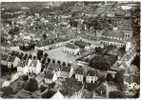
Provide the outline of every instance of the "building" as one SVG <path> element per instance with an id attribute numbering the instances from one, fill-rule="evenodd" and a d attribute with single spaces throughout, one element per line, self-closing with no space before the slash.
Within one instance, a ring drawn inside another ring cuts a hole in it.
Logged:
<path id="1" fill-rule="evenodd" d="M 114 27 L 113 30 L 104 30 L 104 32 L 102 34 L 100 43 L 107 46 L 108 45 L 113 45 L 118 47 L 122 47 L 126 45 L 126 41 L 129 40 L 127 38 L 131 36 L 127 36 L 128 34 L 123 31 L 118 29 L 118 27 Z"/>
<path id="2" fill-rule="evenodd" d="M 24 74 L 31 73 L 39 74 L 41 71 L 41 64 L 39 60 L 33 60 L 29 59 L 28 64 L 24 66 L 26 67 L 23 68 L 23 72 Z"/>
<path id="3" fill-rule="evenodd" d="M 13 63 L 14 63 L 16 57 L 14 56 L 8 56 L 7 61 L 8 68 L 12 68 L 13 67 Z"/>
<path id="4" fill-rule="evenodd" d="M 70 66 L 64 65 L 62 65 L 56 73 L 57 77 L 61 78 L 59 77 L 64 78 L 68 78 L 70 75 L 71 70 L 71 66 L 69 65 Z"/>
<path id="5" fill-rule="evenodd" d="M 73 44 L 70 43 L 66 45 L 65 46 L 63 51 L 68 54 L 75 55 L 77 55 L 79 52 L 79 48 Z"/>
<path id="6" fill-rule="evenodd" d="M 77 79 L 79 81 L 83 81 L 84 77 L 84 70 L 80 65 L 80 67 L 76 69 L 75 74 L 75 79 Z"/>
<path id="7" fill-rule="evenodd" d="M 94 83 L 98 80 L 98 76 L 97 76 L 95 71 L 91 70 L 88 70 L 86 78 L 86 82 L 89 83 Z"/>
<path id="8" fill-rule="evenodd" d="M 53 79 L 54 73 L 50 71 L 45 71 L 44 73 L 45 77 L 44 75 L 44 80 L 46 84 L 49 84 L 53 82 Z"/>

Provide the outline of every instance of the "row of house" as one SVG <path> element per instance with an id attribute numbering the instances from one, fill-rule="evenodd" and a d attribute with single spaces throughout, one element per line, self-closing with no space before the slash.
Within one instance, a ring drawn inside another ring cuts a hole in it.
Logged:
<path id="1" fill-rule="evenodd" d="M 80 67 L 76 69 L 75 72 L 75 77 L 77 80 L 82 82 L 85 81 L 88 83 L 95 83 L 99 78 L 99 77 L 96 72 L 97 71 L 92 70 L 88 70 L 86 73 L 82 67 Z"/>
<path id="2" fill-rule="evenodd" d="M 102 34 L 101 38 L 100 43 L 104 45 L 114 45 L 118 47 L 121 47 L 126 46 L 126 42 L 127 44 L 128 40 L 129 42 L 132 37 L 132 33 L 128 33 L 122 30 L 118 29 L 118 27 L 115 27 L 111 30 L 104 30 L 104 32 Z"/>
<path id="3" fill-rule="evenodd" d="M 56 61 L 51 59 L 51 61 L 49 61 L 44 70 L 45 79 L 44 79 L 46 83 L 51 83 L 55 81 L 60 78 L 62 79 L 74 77 L 76 79 L 81 82 L 83 82 L 85 78 L 85 81 L 88 83 L 95 83 L 98 79 L 99 78 L 94 70 L 88 70 L 86 74 L 84 70 L 82 67 L 77 67 L 79 66 L 74 67 L 74 65 L 70 63 L 67 63 L 63 62 L 63 63 L 60 61 Z"/>

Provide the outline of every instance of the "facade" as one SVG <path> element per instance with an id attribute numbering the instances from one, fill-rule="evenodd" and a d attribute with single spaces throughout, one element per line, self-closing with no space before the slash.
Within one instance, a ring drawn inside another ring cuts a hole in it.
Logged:
<path id="1" fill-rule="evenodd" d="M 44 80 L 46 84 L 50 84 L 54 81 L 53 80 L 54 73 L 50 71 L 45 71 L 44 74 Z"/>
<path id="2" fill-rule="evenodd" d="M 98 80 L 98 76 L 97 76 L 95 71 L 90 70 L 87 72 L 86 81 L 88 83 L 94 83 Z"/>
<path id="3" fill-rule="evenodd" d="M 7 62 L 8 68 L 12 68 L 16 57 L 14 56 L 10 56 L 7 58 Z"/>
<path id="4" fill-rule="evenodd" d="M 39 74 L 41 71 L 41 64 L 39 60 L 33 60 L 29 59 L 28 64 L 23 68 L 23 72 L 24 74 L 31 73 Z"/>
<path id="5" fill-rule="evenodd" d="M 75 55 L 77 55 L 79 52 L 80 51 L 78 47 L 72 44 L 67 44 L 64 48 L 64 50 L 63 51 L 68 54 Z"/>
<path id="6" fill-rule="evenodd" d="M 79 81 L 83 81 L 84 77 L 84 71 L 82 67 L 80 67 L 76 69 L 75 74 L 75 79 L 77 79 Z"/>
<path id="7" fill-rule="evenodd" d="M 57 77 L 68 78 L 70 76 L 71 66 L 61 66 L 61 68 L 59 68 L 59 69 L 56 73 Z"/>
<path id="8" fill-rule="evenodd" d="M 100 43 L 104 45 L 113 45 L 118 47 L 122 47 L 126 45 L 127 40 L 131 39 L 130 38 L 130 34 L 126 33 L 123 31 L 118 29 L 118 27 L 114 27 L 113 30 L 105 30 L 102 34 Z"/>

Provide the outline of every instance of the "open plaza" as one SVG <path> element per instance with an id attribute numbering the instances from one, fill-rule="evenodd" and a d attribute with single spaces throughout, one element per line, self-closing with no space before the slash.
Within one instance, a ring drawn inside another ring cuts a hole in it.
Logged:
<path id="1" fill-rule="evenodd" d="M 136 98 L 139 96 L 140 86 L 140 48 L 139 43 L 140 31 L 138 31 L 140 27 L 140 17 L 139 13 L 140 9 L 140 2 L 42 2 L 38 3 L 34 2 L 28 3 L 20 2 L 16 2 L 14 7 L 12 2 L 10 3 L 3 2 L 1 5 L 2 17 L 2 31 L 1 42 L 2 46 L 0 51 L 1 57 L 0 97 L 4 98 L 77 98 Z"/>

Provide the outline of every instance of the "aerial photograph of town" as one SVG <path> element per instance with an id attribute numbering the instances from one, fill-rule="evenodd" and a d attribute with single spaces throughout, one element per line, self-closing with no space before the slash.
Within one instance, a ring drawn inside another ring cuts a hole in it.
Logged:
<path id="1" fill-rule="evenodd" d="M 33 99 L 31 98 L 64 99 L 68 98 L 75 99 L 99 99 L 122 98 L 140 98 L 140 1 L 89 1 L 48 1 L 46 2 L 1 2 L 0 6 L 1 16 L 1 23 L 0 32 L 1 36 L 0 57 L 0 98 L 26 98 Z"/>

